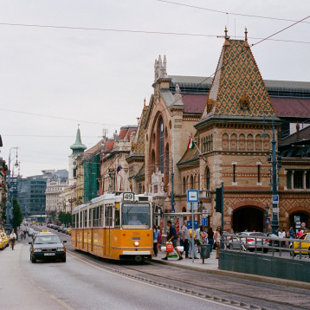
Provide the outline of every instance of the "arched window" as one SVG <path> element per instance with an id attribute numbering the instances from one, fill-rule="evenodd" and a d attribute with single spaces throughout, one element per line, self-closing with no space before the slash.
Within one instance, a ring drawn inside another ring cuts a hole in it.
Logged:
<path id="1" fill-rule="evenodd" d="M 155 171 L 155 152 L 156 151 L 152 150 L 151 161 L 151 176 Z"/>
<path id="2" fill-rule="evenodd" d="M 271 149 L 270 144 L 270 137 L 268 134 L 264 136 L 263 139 L 263 150 L 265 151 L 269 151 Z"/>
<path id="3" fill-rule="evenodd" d="M 229 149 L 229 138 L 227 133 L 224 133 L 222 137 L 222 148 L 224 151 L 228 151 Z"/>
<path id="4" fill-rule="evenodd" d="M 185 195 L 186 191 L 186 180 L 184 176 L 183 178 L 183 192 Z"/>
<path id="5" fill-rule="evenodd" d="M 208 167 L 206 167 L 206 173 L 205 171 L 206 181 L 206 190 L 209 191 L 210 189 L 210 171 Z"/>
<path id="6" fill-rule="evenodd" d="M 237 136 L 236 134 L 232 134 L 230 140 L 230 150 L 233 151 L 237 151 Z"/>
<path id="7" fill-rule="evenodd" d="M 158 143 L 159 149 L 158 147 L 159 153 L 159 169 L 162 174 L 164 171 L 164 126 L 162 118 L 160 118 L 158 124 L 158 135 L 159 139 Z"/>
<path id="8" fill-rule="evenodd" d="M 191 175 L 190 180 L 190 189 L 194 189 L 194 180 L 193 175 Z"/>
<path id="9" fill-rule="evenodd" d="M 254 150 L 253 139 L 253 135 L 251 134 L 249 134 L 247 138 L 247 149 L 248 151 L 252 151 Z"/>
<path id="10" fill-rule="evenodd" d="M 262 149 L 262 142 L 261 135 L 259 134 L 257 134 L 255 138 L 255 150 L 257 151 L 261 151 Z"/>
<path id="11" fill-rule="evenodd" d="M 245 136 L 244 134 L 240 134 L 239 139 L 239 151 L 245 151 Z"/>

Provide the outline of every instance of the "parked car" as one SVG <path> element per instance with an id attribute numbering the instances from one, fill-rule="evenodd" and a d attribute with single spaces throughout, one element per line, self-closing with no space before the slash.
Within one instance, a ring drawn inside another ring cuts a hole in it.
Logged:
<path id="1" fill-rule="evenodd" d="M 304 241 L 297 242 L 299 241 L 295 241 L 290 244 L 290 248 L 294 249 L 295 250 L 290 252 L 292 256 L 295 256 L 297 254 L 309 255 L 310 258 L 310 233 L 304 233 L 299 239 Z"/>
<path id="2" fill-rule="evenodd" d="M 233 249 L 242 250 L 246 251 L 247 250 L 251 251 L 258 250 L 263 250 L 264 254 L 268 252 L 268 243 L 267 239 L 258 237 L 265 237 L 263 233 L 257 232 L 241 232 L 243 233 L 238 233 L 230 238 L 228 245 L 228 248 Z"/>
<path id="3" fill-rule="evenodd" d="M 8 246 L 9 244 L 9 238 L 8 234 L 7 236 L 5 232 L 1 232 L 0 235 L 1 240 L 2 244 L 0 246 L 1 250 L 2 249 Z"/>

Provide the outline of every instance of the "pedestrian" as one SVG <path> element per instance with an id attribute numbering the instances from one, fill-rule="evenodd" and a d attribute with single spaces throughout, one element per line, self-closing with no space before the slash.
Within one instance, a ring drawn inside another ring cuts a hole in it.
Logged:
<path id="1" fill-rule="evenodd" d="M 192 229 L 193 228 L 189 229 L 189 253 L 190 257 L 188 258 L 192 259 L 194 253 L 194 259 L 198 259 L 197 239 L 196 231 Z M 194 240 L 192 239 L 192 235 L 194 235 Z"/>
<path id="2" fill-rule="evenodd" d="M 161 226 L 157 226 L 158 234 L 158 241 L 157 246 L 159 251 L 161 251 L 162 239 L 162 235 L 160 227 Z"/>
<path id="3" fill-rule="evenodd" d="M 12 250 L 14 250 L 14 247 L 16 239 L 16 235 L 14 231 L 15 230 L 12 230 L 10 236 L 9 237 L 11 244 Z"/>
<path id="4" fill-rule="evenodd" d="M 158 234 L 160 233 L 159 230 L 158 230 L 156 225 L 154 225 L 153 228 L 153 253 L 155 257 L 157 256 L 158 252 Z"/>
<path id="5" fill-rule="evenodd" d="M 208 232 L 208 241 L 210 248 L 210 253 L 211 253 L 213 248 L 214 242 L 214 233 L 212 227 L 209 227 Z"/>
<path id="6" fill-rule="evenodd" d="M 302 229 L 298 229 L 297 234 L 296 232 L 297 238 L 300 238 L 303 234 L 304 233 L 300 230 Z"/>
<path id="7" fill-rule="evenodd" d="M 187 221 L 185 220 L 184 219 L 183 224 L 181 230 L 181 235 L 183 246 L 184 246 L 185 258 L 188 258 L 189 256 L 189 231 L 187 227 Z"/>
<path id="8" fill-rule="evenodd" d="M 278 237 L 281 238 L 286 238 L 286 233 L 284 229 L 282 229 L 282 233 L 279 229 L 278 233 Z M 285 247 L 285 241 L 280 241 L 281 247 Z"/>
<path id="9" fill-rule="evenodd" d="M 218 226 L 214 234 L 214 239 L 216 246 L 216 259 L 219 259 L 219 251 L 220 247 L 221 235 L 221 228 L 222 227 Z"/>
<path id="10" fill-rule="evenodd" d="M 202 252 L 201 251 L 201 246 L 202 244 L 206 244 L 206 239 L 207 235 L 204 230 L 204 226 L 201 225 L 200 228 L 197 229 L 195 233 L 196 235 L 196 242 L 198 250 L 198 253 Z"/>
<path id="11" fill-rule="evenodd" d="M 177 248 L 177 234 L 175 228 L 170 220 L 168 220 L 167 223 L 169 231 L 169 233 L 167 237 L 167 242 L 172 242 L 174 250 L 175 250 L 179 257 L 178 260 L 182 260 L 183 259 L 181 253 L 180 255 L 180 251 Z M 165 260 L 168 260 L 168 252 L 166 252 L 166 256 L 163 258 L 161 259 Z"/>
<path id="12" fill-rule="evenodd" d="M 288 230 L 288 234 L 289 238 L 295 239 L 294 238 L 296 237 L 295 232 L 293 228 L 294 227 L 290 227 L 289 232 Z"/>

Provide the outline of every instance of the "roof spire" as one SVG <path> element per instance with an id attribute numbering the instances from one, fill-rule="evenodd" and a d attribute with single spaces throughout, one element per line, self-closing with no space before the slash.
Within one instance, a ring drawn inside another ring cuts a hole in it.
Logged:
<path id="1" fill-rule="evenodd" d="M 247 35 L 248 34 L 247 27 L 245 27 L 245 40 L 246 42 L 248 38 Z"/>
<path id="2" fill-rule="evenodd" d="M 87 147 L 83 144 L 82 143 L 81 138 L 80 127 L 79 129 L 80 124 L 78 124 L 78 127 L 76 135 L 76 139 L 74 144 L 70 146 L 70 149 L 72 149 L 73 153 L 82 153 Z"/>
<path id="3" fill-rule="evenodd" d="M 225 35 L 225 39 L 229 39 L 228 34 L 227 26 L 225 26 L 225 30 L 224 31 Z"/>

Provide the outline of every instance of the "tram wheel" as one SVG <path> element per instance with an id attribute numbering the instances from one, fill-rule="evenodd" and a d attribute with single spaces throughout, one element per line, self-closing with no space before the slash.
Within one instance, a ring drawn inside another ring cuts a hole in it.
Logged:
<path id="1" fill-rule="evenodd" d="M 136 255 L 134 259 L 136 263 L 142 263 L 144 260 L 142 256 L 141 255 L 137 255 L 137 257 Z"/>

